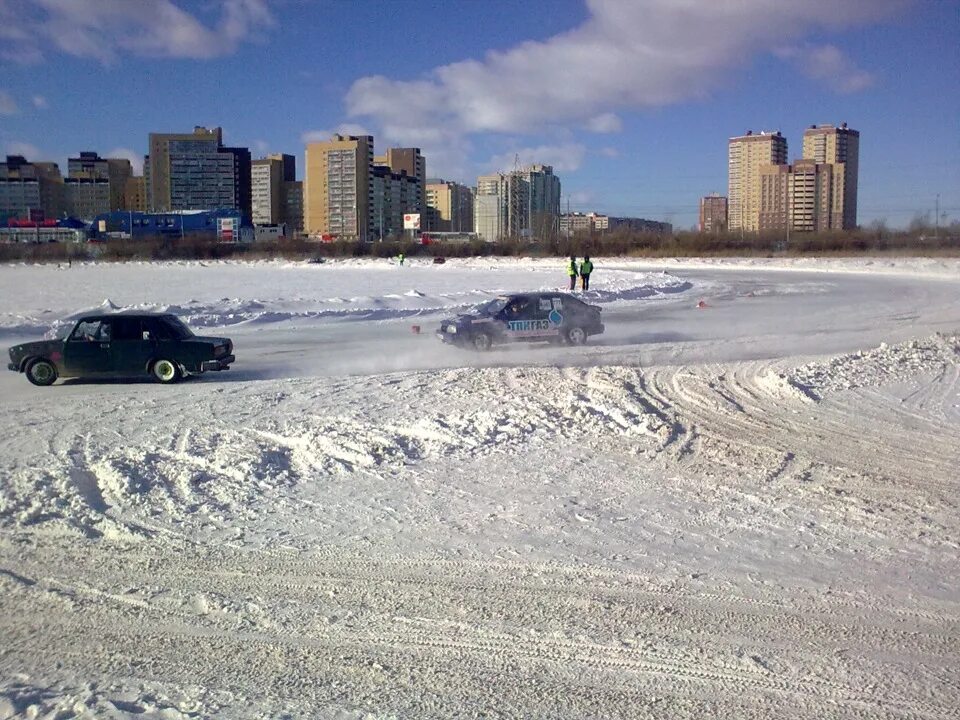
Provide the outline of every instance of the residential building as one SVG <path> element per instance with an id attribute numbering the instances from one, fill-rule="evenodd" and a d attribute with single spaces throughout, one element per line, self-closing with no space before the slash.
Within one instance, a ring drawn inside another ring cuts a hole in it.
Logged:
<path id="1" fill-rule="evenodd" d="M 252 212 L 251 217 L 254 225 L 269 225 L 280 224 L 283 210 L 283 163 L 281 159 L 263 158 L 252 162 L 251 178 L 252 188 Z"/>
<path id="2" fill-rule="evenodd" d="M 111 181 L 107 178 L 68 177 L 64 181 L 64 212 L 69 216 L 88 220 L 101 213 L 111 211 Z"/>
<path id="3" fill-rule="evenodd" d="M 218 127 L 211 130 L 198 126 L 193 133 L 175 134 L 150 133 L 149 138 L 149 155 L 145 163 L 145 173 L 148 204 L 153 211 L 164 212 L 175 210 L 200 210 L 220 208 L 235 208 L 249 217 L 252 209 L 250 172 L 251 167 L 249 150 L 242 148 L 229 148 L 222 145 L 222 130 Z"/>
<path id="4" fill-rule="evenodd" d="M 830 210 L 833 193 L 834 165 L 802 159 L 791 164 L 771 165 L 760 168 L 761 186 L 761 204 L 759 226 L 760 232 L 792 231 L 801 232 L 822 231 L 830 229 L 831 215 Z"/>
<path id="5" fill-rule="evenodd" d="M 558 231 L 559 227 L 561 182 L 554 174 L 552 167 L 544 165 L 533 165 L 528 168 L 507 173 L 498 173 L 479 177 L 474 205 L 474 222 L 476 231 L 483 239 L 490 241 L 506 238 L 530 237 L 545 238 Z M 496 196 L 499 200 L 480 199 Z"/>
<path id="6" fill-rule="evenodd" d="M 765 232 L 785 231 L 788 225 L 789 211 L 789 184 L 790 166 L 786 164 L 770 164 L 759 167 L 760 205 L 758 211 L 758 222 L 756 231 Z"/>
<path id="7" fill-rule="evenodd" d="M 65 182 L 65 211 L 70 215 L 89 218 L 97 214 L 113 210 L 127 209 L 126 191 L 128 179 L 133 176 L 132 164 L 125 158 L 102 158 L 94 151 L 83 151 L 77 157 L 68 158 L 68 176 Z M 107 198 L 103 198 L 104 183 L 106 186 Z"/>
<path id="8" fill-rule="evenodd" d="M 674 231 L 671 223 L 640 218 L 624 217 L 616 217 L 612 216 L 606 219 L 609 230 L 627 229 L 636 232 L 664 235 L 669 235 Z"/>
<path id="9" fill-rule="evenodd" d="M 858 170 L 859 164 L 859 132 L 848 128 L 845 122 L 838 127 L 831 125 L 811 125 L 803 134 L 803 159 L 813 161 L 818 164 L 829 164 L 833 166 L 829 227 L 835 229 L 855 229 L 857 225 Z"/>
<path id="10" fill-rule="evenodd" d="M 60 217 L 64 209 L 63 179 L 57 164 L 49 162 L 28 162 L 23 156 L 8 155 L 5 162 L 0 163 L 0 214 L 7 217 L 39 219 Z"/>
<path id="11" fill-rule="evenodd" d="M 431 179 L 426 184 L 425 190 L 426 194 L 425 200 L 427 215 L 430 219 L 426 226 L 430 230 L 446 232 L 470 232 L 474 229 L 473 209 L 474 211 L 473 191 L 468 187 L 455 182 L 438 179 Z"/>
<path id="12" fill-rule="evenodd" d="M 573 212 L 571 213 L 562 214 L 559 219 L 559 228 L 560 234 L 566 236 L 587 233 L 592 233 L 602 229 L 609 229 L 609 217 L 592 213 Z"/>
<path id="13" fill-rule="evenodd" d="M 373 161 L 373 136 L 346 136 L 337 134 L 329 141 L 309 143 L 306 148 L 306 165 L 303 195 L 305 231 L 311 235 L 328 235 L 367 241 L 372 227 L 371 180 Z"/>
<path id="14" fill-rule="evenodd" d="M 787 163 L 787 139 L 779 132 L 760 132 L 758 135 L 749 130 L 744 136 L 730 138 L 728 144 L 728 226 L 730 230 L 738 230 L 756 233 L 760 228 L 760 168 L 769 165 L 781 165 Z"/>
<path id="15" fill-rule="evenodd" d="M 728 204 L 727 197 L 714 193 L 701 198 L 699 216 L 699 231 L 703 233 L 721 233 L 727 231 L 728 221 Z"/>
<path id="16" fill-rule="evenodd" d="M 374 156 L 374 165 L 388 167 L 394 174 L 401 174 L 405 173 L 408 177 L 416 179 L 416 192 L 409 206 L 408 212 L 422 213 L 426 206 L 425 201 L 426 162 L 419 148 L 389 148 L 384 156 Z"/>
<path id="17" fill-rule="evenodd" d="M 266 159 L 280 162 L 282 169 L 282 182 L 292 182 L 296 181 L 296 159 L 294 155 L 279 153 L 266 155 Z"/>
<path id="18" fill-rule="evenodd" d="M 302 234 L 304 227 L 303 181 L 283 181 L 281 194 L 282 198 L 282 207 L 281 216 L 287 228 L 287 233 L 292 236 Z"/>
<path id="19" fill-rule="evenodd" d="M 124 198 L 124 205 L 119 209 L 123 210 L 143 212 L 147 212 L 146 187 L 145 176 L 131 176 L 125 181 Z"/>

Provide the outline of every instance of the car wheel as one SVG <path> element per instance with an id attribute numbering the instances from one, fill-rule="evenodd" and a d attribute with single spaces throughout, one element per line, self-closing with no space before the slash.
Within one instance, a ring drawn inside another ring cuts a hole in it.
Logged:
<path id="1" fill-rule="evenodd" d="M 39 386 L 47 386 L 51 385 L 56 381 L 58 374 L 55 366 L 49 361 L 42 359 L 37 359 L 30 362 L 25 371 L 28 379 L 33 384 Z"/>
<path id="2" fill-rule="evenodd" d="M 180 369 L 175 362 L 167 359 L 160 359 L 155 361 L 151 369 L 153 377 L 158 381 L 165 384 L 173 383 L 180 379 L 181 375 Z"/>
<path id="3" fill-rule="evenodd" d="M 492 339 L 490 335 L 484 332 L 480 332 L 474 336 L 472 341 L 474 349 L 481 352 L 485 352 L 490 350 L 492 345 Z"/>
<path id="4" fill-rule="evenodd" d="M 566 334 L 567 341 L 571 345 L 577 346 L 584 345 L 587 340 L 587 335 L 585 330 L 577 325 L 569 329 Z"/>

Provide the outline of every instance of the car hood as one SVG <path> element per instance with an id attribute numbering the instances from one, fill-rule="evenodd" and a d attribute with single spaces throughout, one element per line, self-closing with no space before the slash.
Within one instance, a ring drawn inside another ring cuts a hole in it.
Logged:
<path id="1" fill-rule="evenodd" d="M 61 351 L 63 346 L 63 340 L 57 339 L 49 339 L 24 343 L 14 346 L 9 349 L 10 356 L 16 360 L 29 356 L 36 355 L 48 355 L 54 352 Z"/>

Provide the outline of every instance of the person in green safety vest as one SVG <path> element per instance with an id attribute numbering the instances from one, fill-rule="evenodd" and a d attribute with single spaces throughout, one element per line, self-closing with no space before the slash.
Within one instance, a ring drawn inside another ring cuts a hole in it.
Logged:
<path id="1" fill-rule="evenodd" d="M 589 290 L 589 280 L 594 266 L 590 260 L 589 256 L 585 256 L 583 261 L 580 265 L 579 272 L 581 278 L 582 288 L 583 292 Z"/>
<path id="2" fill-rule="evenodd" d="M 399 253 L 398 256 L 399 266 L 403 266 L 405 258 L 405 256 L 403 253 Z"/>
<path id="3" fill-rule="evenodd" d="M 576 287 L 576 279 L 578 275 L 577 263 L 575 256 L 571 256 L 568 264 L 567 271 L 570 281 L 570 290 L 574 290 Z"/>

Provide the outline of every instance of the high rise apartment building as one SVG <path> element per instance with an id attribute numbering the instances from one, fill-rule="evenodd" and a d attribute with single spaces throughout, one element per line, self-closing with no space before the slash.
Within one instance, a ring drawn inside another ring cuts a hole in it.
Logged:
<path id="1" fill-rule="evenodd" d="M 332 235 L 366 241 L 370 235 L 372 209 L 371 204 L 371 179 L 373 164 L 373 136 L 346 136 L 337 134 L 329 141 L 309 143 L 306 148 L 306 164 L 303 194 L 305 231 L 311 235 Z"/>
<path id="2" fill-rule="evenodd" d="M 726 231 L 728 226 L 728 201 L 726 197 L 715 193 L 710 195 L 702 197 L 700 201 L 699 218 L 699 231 L 703 233 L 721 233 Z"/>
<path id="3" fill-rule="evenodd" d="M 468 187 L 455 182 L 438 179 L 431 179 L 426 184 L 426 193 L 425 202 L 427 209 L 432 209 L 434 218 L 428 229 L 444 232 L 471 232 L 475 229 L 473 216 L 474 206 L 473 191 Z"/>
<path id="4" fill-rule="evenodd" d="M 269 158 L 263 158 L 252 161 L 251 177 L 252 195 L 252 209 L 251 218 L 254 225 L 261 225 L 280 224 L 283 202 L 282 192 L 283 186 L 283 161 Z"/>
<path id="5" fill-rule="evenodd" d="M 532 237 L 543 238 L 559 231 L 561 182 L 553 173 L 553 167 L 545 165 L 533 165 L 528 168 L 507 173 L 498 173 L 479 177 L 474 205 L 474 222 L 476 232 L 486 241 L 493 241 L 503 238 Z"/>
<path id="6" fill-rule="evenodd" d="M 421 212 L 426 208 L 425 201 L 426 162 L 419 148 L 389 148 L 384 156 L 374 156 L 374 165 L 388 167 L 393 174 L 404 174 L 416 180 L 416 192 L 407 210 L 411 212 Z"/>
<path id="7" fill-rule="evenodd" d="M 755 232 L 760 230 L 760 210 L 761 198 L 760 171 L 762 167 L 769 165 L 779 165 L 787 163 L 787 139 L 779 132 L 760 132 L 758 135 L 749 130 L 744 136 L 730 138 L 728 144 L 728 229 Z"/>
<path id="8" fill-rule="evenodd" d="M 5 162 L 0 163 L 0 215 L 18 218 L 38 219 L 59 217 L 64 212 L 64 198 L 63 179 L 57 164 L 48 162 L 29 162 L 22 156 L 8 156 Z"/>
<path id="9" fill-rule="evenodd" d="M 857 208 L 859 153 L 859 132 L 848 128 L 846 122 L 837 127 L 830 125 L 811 125 L 803 134 L 803 159 L 813 161 L 818 164 L 828 164 L 833 166 L 833 171 L 829 227 L 836 229 L 853 229 L 857 227 Z"/>
<path id="10" fill-rule="evenodd" d="M 149 138 L 149 154 L 145 164 L 146 189 L 150 208 L 154 212 L 235 208 L 249 218 L 251 211 L 251 165 L 249 149 L 243 148 L 229 148 L 222 145 L 222 130 L 218 127 L 211 130 L 198 126 L 189 134 L 168 134 L 150 133 Z"/>

